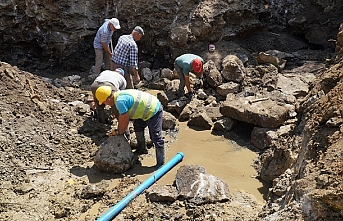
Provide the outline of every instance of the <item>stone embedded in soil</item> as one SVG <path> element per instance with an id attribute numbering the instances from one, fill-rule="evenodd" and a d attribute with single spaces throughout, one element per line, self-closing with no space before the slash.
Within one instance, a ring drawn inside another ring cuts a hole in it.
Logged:
<path id="1" fill-rule="evenodd" d="M 164 186 L 154 185 L 152 187 L 146 190 L 146 194 L 150 201 L 155 202 L 165 202 L 167 201 L 172 202 L 176 201 L 177 197 L 178 197 L 178 193 L 175 187 L 167 185 Z"/>

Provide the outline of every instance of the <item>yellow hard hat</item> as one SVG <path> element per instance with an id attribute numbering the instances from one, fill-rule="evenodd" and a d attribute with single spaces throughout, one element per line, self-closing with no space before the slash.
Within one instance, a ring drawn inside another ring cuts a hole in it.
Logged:
<path id="1" fill-rule="evenodd" d="M 112 90 L 110 86 L 100 86 L 95 92 L 95 96 L 98 101 L 99 101 L 99 105 L 103 105 L 102 104 L 111 94 Z"/>

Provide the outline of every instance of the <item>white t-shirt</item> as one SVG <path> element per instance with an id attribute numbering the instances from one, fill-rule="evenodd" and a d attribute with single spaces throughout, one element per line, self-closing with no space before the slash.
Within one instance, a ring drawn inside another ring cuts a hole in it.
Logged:
<path id="1" fill-rule="evenodd" d="M 109 82 L 113 84 L 116 88 L 120 90 L 124 90 L 126 87 L 127 83 L 123 75 L 120 73 L 116 71 L 104 70 L 106 71 L 101 72 L 97 78 L 96 77 L 95 81 L 100 82 Z"/>

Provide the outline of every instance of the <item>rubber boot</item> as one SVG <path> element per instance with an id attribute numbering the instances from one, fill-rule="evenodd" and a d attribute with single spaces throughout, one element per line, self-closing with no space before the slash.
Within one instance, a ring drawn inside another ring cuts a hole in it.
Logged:
<path id="1" fill-rule="evenodd" d="M 144 132 L 144 131 L 140 132 L 134 132 L 136 133 L 137 145 L 138 143 L 136 153 L 141 154 L 147 154 L 148 152 L 145 139 Z"/>
<path id="2" fill-rule="evenodd" d="M 156 153 L 156 157 L 157 163 L 155 167 L 157 169 L 158 169 L 164 164 L 165 160 L 165 151 L 164 147 L 160 148 L 155 148 Z"/>

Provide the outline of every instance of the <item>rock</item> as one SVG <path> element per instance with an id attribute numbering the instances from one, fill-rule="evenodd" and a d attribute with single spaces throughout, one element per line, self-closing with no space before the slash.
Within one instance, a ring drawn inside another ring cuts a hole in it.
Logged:
<path id="1" fill-rule="evenodd" d="M 208 96 L 208 97 L 205 101 L 205 105 L 216 105 L 217 103 L 216 98 L 213 96 L 212 95 Z"/>
<path id="2" fill-rule="evenodd" d="M 278 82 L 277 86 L 280 91 L 286 94 L 292 95 L 296 97 L 297 98 L 304 97 L 308 94 L 309 90 L 309 84 L 308 84 L 301 79 L 298 75 L 279 75 L 278 78 Z"/>
<path id="3" fill-rule="evenodd" d="M 291 169 L 287 169 L 286 171 L 277 178 L 273 180 L 273 183 L 272 192 L 276 195 L 280 197 L 285 194 L 287 190 L 289 190 L 291 182 L 292 177 L 292 173 Z"/>
<path id="4" fill-rule="evenodd" d="M 170 91 L 162 91 L 156 94 L 157 97 L 160 101 L 164 107 L 167 107 L 169 102 L 170 102 L 177 99 L 178 97 Z"/>
<path id="5" fill-rule="evenodd" d="M 53 82 L 55 86 L 60 87 L 67 87 L 65 86 L 74 87 L 80 87 L 82 85 L 81 76 L 79 75 L 70 75 L 72 76 L 68 76 L 60 78 L 56 78 Z"/>
<path id="6" fill-rule="evenodd" d="M 212 121 L 212 122 L 216 121 L 224 116 L 220 113 L 219 107 L 202 107 L 204 108 L 199 108 L 199 110 L 201 110 L 205 111 L 208 116 L 209 116 Z"/>
<path id="7" fill-rule="evenodd" d="M 185 121 L 189 120 L 192 114 L 192 113 L 205 110 L 204 109 L 203 106 L 203 101 L 201 101 L 197 99 L 193 98 L 190 103 L 188 103 L 185 101 L 184 105 L 185 105 L 181 110 L 181 112 L 179 116 L 179 121 Z"/>
<path id="8" fill-rule="evenodd" d="M 271 130 L 267 128 L 255 127 L 254 128 L 251 133 L 251 143 L 256 147 L 260 149 L 265 149 L 271 146 L 271 140 L 267 138 L 271 138 L 268 135 L 268 131 L 270 131 Z"/>
<path id="9" fill-rule="evenodd" d="M 201 166 L 197 165 L 184 165 L 179 168 L 177 172 L 175 181 L 177 189 L 179 193 L 179 197 L 187 200 L 193 203 L 200 204 L 229 201 L 231 197 L 228 184 L 224 182 L 218 178 L 212 175 L 206 173 L 205 169 Z"/>
<path id="10" fill-rule="evenodd" d="M 201 89 L 200 88 L 197 92 L 196 97 L 201 100 L 206 100 L 208 97 L 208 95 Z"/>
<path id="11" fill-rule="evenodd" d="M 149 68 L 142 68 L 141 75 L 142 73 L 143 78 L 147 80 L 148 81 L 152 81 L 154 79 L 154 75 L 153 71 Z"/>
<path id="12" fill-rule="evenodd" d="M 289 125 L 280 126 L 279 128 L 275 129 L 274 129 L 255 127 L 251 133 L 251 143 L 256 147 L 260 149 L 265 149 L 271 147 L 276 148 L 280 148 L 285 145 L 286 145 L 287 141 L 286 142 L 286 137 L 293 135 L 294 125 L 289 124 Z"/>
<path id="13" fill-rule="evenodd" d="M 162 186 L 155 184 L 146 190 L 146 195 L 149 200 L 153 202 L 175 202 L 178 196 L 178 192 L 176 188 L 172 186 L 168 185 Z"/>
<path id="14" fill-rule="evenodd" d="M 214 127 L 213 129 L 218 131 L 225 132 L 231 131 L 234 126 L 235 122 L 235 121 L 230 118 L 226 117 L 222 117 L 224 118 L 220 119 L 214 123 Z"/>
<path id="15" fill-rule="evenodd" d="M 161 71 L 161 76 L 162 78 L 166 78 L 170 80 L 174 80 L 174 79 L 178 78 L 177 74 L 174 74 L 173 70 L 172 70 L 168 68 L 163 68 Z"/>
<path id="16" fill-rule="evenodd" d="M 159 90 L 163 90 L 167 87 L 165 86 L 170 83 L 170 82 L 171 81 L 166 78 L 159 78 L 155 80 L 151 82 L 150 81 L 149 88 L 152 89 Z"/>
<path id="17" fill-rule="evenodd" d="M 206 80 L 208 83 L 212 88 L 216 88 L 218 86 L 222 84 L 223 78 L 221 74 L 217 68 L 216 67 L 213 61 L 210 60 L 204 64 L 204 70 L 207 70 L 208 74 L 206 76 Z"/>
<path id="18" fill-rule="evenodd" d="M 168 111 L 171 112 L 181 113 L 187 104 L 187 102 L 188 101 L 184 100 L 178 99 L 180 100 L 173 100 L 172 102 L 168 103 L 167 108 Z"/>
<path id="19" fill-rule="evenodd" d="M 179 79 L 174 79 L 174 80 L 167 82 L 169 83 L 165 86 L 164 90 L 166 91 L 169 91 L 176 95 L 178 95 L 179 89 L 180 80 Z"/>
<path id="20" fill-rule="evenodd" d="M 193 126 L 198 127 L 203 129 L 208 130 L 212 128 L 213 123 L 211 119 L 206 113 L 207 112 L 198 112 L 191 115 L 190 119 L 187 124 L 189 126 Z"/>
<path id="21" fill-rule="evenodd" d="M 112 173 L 121 173 L 129 169 L 133 164 L 133 154 L 130 145 L 123 134 L 118 136 L 111 136 L 104 142 L 100 145 L 99 150 L 96 155 L 94 159 L 94 164 L 102 171 Z"/>
<path id="22" fill-rule="evenodd" d="M 223 60 L 222 66 L 223 66 L 222 74 L 225 79 L 225 80 L 229 81 L 240 82 L 243 80 L 246 73 L 246 71 L 243 63 L 237 56 L 233 55 L 227 55 Z"/>
<path id="23" fill-rule="evenodd" d="M 105 190 L 98 187 L 99 186 L 93 185 L 86 185 L 88 186 L 84 186 L 81 193 L 81 198 L 86 199 L 87 199 L 98 196 L 102 196 L 105 192 Z"/>
<path id="24" fill-rule="evenodd" d="M 174 129 L 175 128 L 177 123 L 176 121 L 176 117 L 171 114 L 171 113 L 164 111 L 163 112 L 163 117 L 162 126 L 163 130 L 172 129 Z"/>
<path id="25" fill-rule="evenodd" d="M 260 52 L 256 59 L 259 64 L 271 63 L 272 64 L 276 67 L 277 67 L 279 71 L 282 71 L 284 69 L 286 62 L 286 60 L 279 58 L 270 54 L 264 52 Z"/>
<path id="26" fill-rule="evenodd" d="M 22 185 L 17 187 L 15 191 L 20 194 L 25 194 L 31 191 L 34 191 L 35 187 L 33 184 L 29 183 L 23 183 Z"/>
<path id="27" fill-rule="evenodd" d="M 257 176 L 263 180 L 269 182 L 271 182 L 282 174 L 295 163 L 296 159 L 297 156 L 292 154 L 292 153 L 289 149 L 283 150 L 285 149 L 270 148 L 266 150 L 259 156 L 261 165 L 261 170 L 259 170 L 259 175 Z"/>
<path id="28" fill-rule="evenodd" d="M 326 123 L 326 126 L 331 127 L 338 127 L 343 123 L 343 119 L 340 117 L 334 117 L 330 118 Z"/>
<path id="29" fill-rule="evenodd" d="M 276 128 L 278 127 L 289 118 L 289 109 L 269 99 L 254 98 L 244 97 L 240 97 L 233 94 L 229 94 L 225 100 L 220 108 L 220 112 L 225 116 L 241 121 L 263 127 L 272 128 Z"/>
<path id="30" fill-rule="evenodd" d="M 233 82 L 227 82 L 229 83 L 225 83 L 218 86 L 217 89 L 218 94 L 223 95 L 221 96 L 225 96 L 230 93 L 235 93 L 239 92 L 240 88 L 240 84 Z"/>
<path id="31" fill-rule="evenodd" d="M 270 55 L 279 58 L 277 59 L 282 59 L 287 60 L 292 59 L 295 57 L 290 53 L 284 52 L 277 50 L 269 50 L 264 53 L 266 53 Z"/>
<path id="32" fill-rule="evenodd" d="M 179 121 L 184 122 L 182 121 L 187 121 L 189 120 L 192 113 L 193 113 L 192 108 L 188 103 L 182 110 L 182 111 L 179 115 Z"/>

